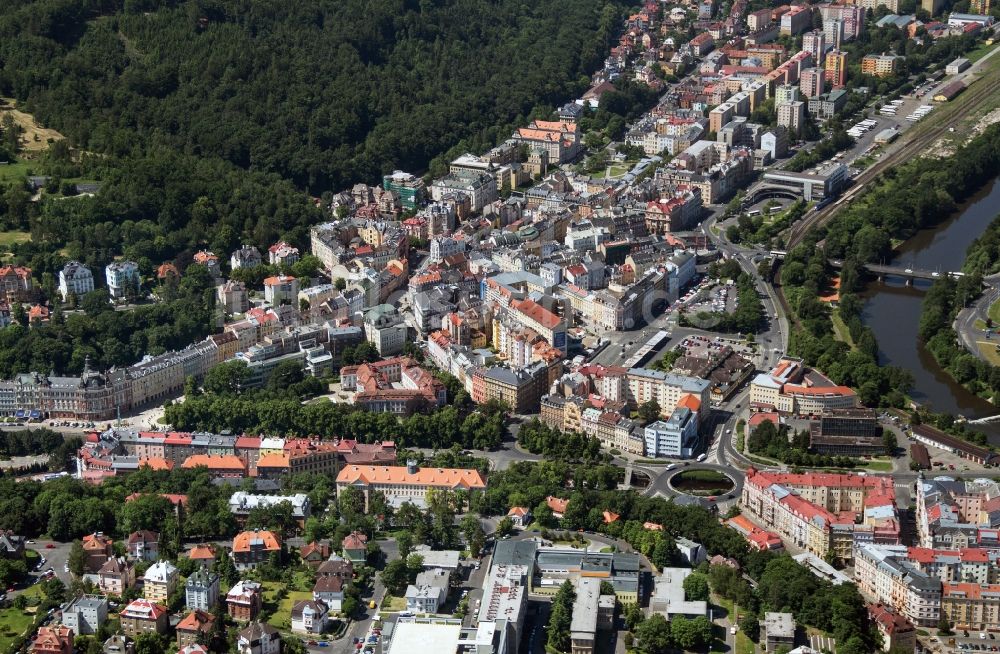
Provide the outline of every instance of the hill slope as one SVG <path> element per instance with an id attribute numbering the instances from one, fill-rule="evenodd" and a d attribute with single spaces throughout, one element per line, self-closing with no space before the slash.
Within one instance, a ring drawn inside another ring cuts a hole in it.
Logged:
<path id="1" fill-rule="evenodd" d="M 18 98 L 41 120 L 69 136 L 78 148 L 122 156 L 164 146 L 198 156 L 217 156 L 242 168 L 277 174 L 315 193 L 374 178 L 392 168 L 424 170 L 432 159 L 464 139 L 469 148 L 484 148 L 507 134 L 513 121 L 565 100 L 585 88 L 587 74 L 600 65 L 620 18 L 620 7 L 606 0 L 298 0 L 289 3 L 254 0 L 7 0 L 0 9 L 0 90 Z"/>

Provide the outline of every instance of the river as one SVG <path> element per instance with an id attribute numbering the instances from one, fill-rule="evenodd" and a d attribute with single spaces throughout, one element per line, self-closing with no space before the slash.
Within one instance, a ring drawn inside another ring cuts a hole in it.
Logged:
<path id="1" fill-rule="evenodd" d="M 890 277 L 884 282 L 871 282 L 865 290 L 862 320 L 875 332 L 880 350 L 880 363 L 899 366 L 912 371 L 915 382 L 910 394 L 914 400 L 937 411 L 963 415 L 970 418 L 997 413 L 1000 409 L 964 389 L 943 370 L 918 340 L 918 325 L 925 288 L 930 282 L 915 281 L 915 287 L 906 287 L 902 279 Z M 946 271 L 958 270 L 964 260 L 967 249 L 997 215 L 1000 204 L 1000 177 L 992 182 L 960 207 L 950 218 L 935 228 L 923 230 L 900 247 L 894 262 L 908 267 Z M 994 424 L 986 430 L 992 442 L 1000 445 L 1000 429 Z"/>

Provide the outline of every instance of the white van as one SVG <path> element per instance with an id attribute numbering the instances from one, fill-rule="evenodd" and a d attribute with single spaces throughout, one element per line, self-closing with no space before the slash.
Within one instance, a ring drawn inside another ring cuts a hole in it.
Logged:
<path id="1" fill-rule="evenodd" d="M 702 462 L 707 458 L 707 454 L 703 453 L 696 458 L 697 463 L 698 462 Z"/>

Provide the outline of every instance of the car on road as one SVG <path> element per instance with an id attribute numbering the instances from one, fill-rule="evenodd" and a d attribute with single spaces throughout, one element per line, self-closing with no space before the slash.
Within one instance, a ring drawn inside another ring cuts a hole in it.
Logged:
<path id="1" fill-rule="evenodd" d="M 46 549 L 54 549 L 55 547 L 56 546 L 52 543 L 47 543 L 45 546 Z"/>

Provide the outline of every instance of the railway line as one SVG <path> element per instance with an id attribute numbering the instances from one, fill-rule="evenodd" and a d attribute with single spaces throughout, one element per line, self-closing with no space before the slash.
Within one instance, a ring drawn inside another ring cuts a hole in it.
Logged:
<path id="1" fill-rule="evenodd" d="M 800 243 L 812 228 L 821 226 L 826 223 L 847 203 L 864 192 L 866 185 L 874 179 L 886 169 L 920 155 L 971 109 L 996 90 L 991 84 L 974 84 L 953 102 L 962 102 L 963 111 L 953 111 L 947 119 L 926 129 L 921 130 L 919 125 L 914 127 L 910 134 L 916 134 L 895 150 L 862 172 L 855 180 L 855 184 L 834 203 L 793 224 L 787 233 L 787 249 L 791 249 Z"/>

